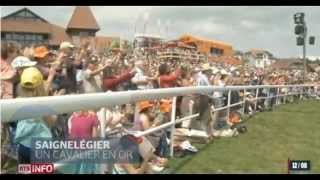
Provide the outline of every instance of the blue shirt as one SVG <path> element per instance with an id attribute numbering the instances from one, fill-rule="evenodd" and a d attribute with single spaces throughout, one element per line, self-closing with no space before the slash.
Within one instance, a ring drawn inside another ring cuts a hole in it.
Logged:
<path id="1" fill-rule="evenodd" d="M 43 120 L 39 118 L 35 118 L 37 119 L 32 119 L 20 120 L 17 125 L 17 128 L 15 138 L 16 143 L 19 143 L 27 147 L 31 148 L 31 143 L 33 138 L 52 138 L 52 135 L 50 130 Z"/>

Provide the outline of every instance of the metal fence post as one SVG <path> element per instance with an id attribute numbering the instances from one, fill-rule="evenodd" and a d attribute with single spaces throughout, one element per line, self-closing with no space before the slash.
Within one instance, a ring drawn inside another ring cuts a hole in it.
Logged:
<path id="1" fill-rule="evenodd" d="M 244 89 L 243 98 L 243 106 L 242 113 L 244 116 L 245 110 L 245 105 L 246 97 L 245 99 L 246 94 L 245 96 L 246 93 L 246 89 Z"/>
<path id="2" fill-rule="evenodd" d="M 256 90 L 255 103 L 255 112 L 257 109 L 258 97 L 259 89 L 258 87 Z"/>
<path id="3" fill-rule="evenodd" d="M 286 97 L 288 92 L 288 88 L 285 88 L 285 90 L 283 98 L 284 104 L 286 104 Z"/>
<path id="4" fill-rule="evenodd" d="M 227 108 L 228 106 L 227 111 L 227 115 L 226 120 L 228 121 L 229 120 L 230 110 L 231 96 L 231 90 L 228 90 L 228 101 Z"/>
<path id="5" fill-rule="evenodd" d="M 106 109 L 104 106 L 102 109 L 101 107 L 100 115 L 101 119 L 100 120 L 100 138 L 104 139 L 105 138 L 106 130 L 105 132 L 106 128 Z M 104 174 L 104 173 L 107 168 L 111 168 L 109 167 L 110 165 L 108 164 L 101 164 L 100 169 L 100 173 L 103 174 Z"/>
<path id="6" fill-rule="evenodd" d="M 135 103 L 134 114 L 134 121 L 138 121 L 137 120 L 139 116 L 139 112 L 138 103 Z"/>
<path id="7" fill-rule="evenodd" d="M 280 104 L 279 100 L 279 96 L 280 90 L 278 86 L 276 96 L 276 105 L 279 105 Z"/>
<path id="8" fill-rule="evenodd" d="M 173 97 L 173 99 L 171 111 L 171 121 L 173 124 L 171 126 L 170 141 L 170 156 L 173 157 L 174 153 L 174 147 L 173 149 L 174 141 L 175 126 L 175 122 L 176 108 L 176 97 Z"/>
<path id="9" fill-rule="evenodd" d="M 269 108 L 271 108 L 271 102 L 272 104 L 270 97 L 270 88 L 267 88 L 267 96 L 266 101 Z"/>
<path id="10" fill-rule="evenodd" d="M 105 137 L 105 132 L 106 118 L 106 108 L 102 108 L 100 112 L 101 119 L 100 124 L 100 132 L 101 130 L 100 134 L 100 137 L 103 138 Z"/>

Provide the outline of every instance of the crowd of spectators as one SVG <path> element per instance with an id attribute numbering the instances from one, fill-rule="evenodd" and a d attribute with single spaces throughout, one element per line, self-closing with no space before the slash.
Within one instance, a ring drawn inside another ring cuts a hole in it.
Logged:
<path id="1" fill-rule="evenodd" d="M 212 62 L 192 61 L 192 59 L 184 59 L 158 60 L 156 51 L 151 55 L 142 50 L 136 51 L 132 54 L 120 51 L 114 51 L 110 54 L 99 54 L 90 48 L 89 43 L 84 43 L 79 48 L 68 42 L 62 42 L 58 51 L 44 46 L 38 46 L 20 47 L 17 43 L 1 43 L 1 99 L 26 98 L 45 96 L 59 96 L 75 94 L 122 91 L 195 86 L 216 86 L 265 85 L 310 84 L 319 84 L 319 76 L 315 73 L 308 73 L 306 82 L 301 80 L 302 71 L 287 71 L 277 72 L 270 69 L 258 69 Z M 123 129 L 134 131 L 144 131 L 170 121 L 172 108 L 172 98 L 159 100 L 138 102 L 134 104 L 127 104 L 106 109 L 106 126 L 101 128 L 101 109 L 91 109 L 65 114 L 52 115 L 36 118 L 26 119 L 8 123 L 1 123 L 1 166 L 3 173 L 7 169 L 12 158 L 23 164 L 30 163 L 31 139 L 35 137 L 56 138 L 90 138 L 99 137 L 102 131 L 106 131 L 106 137 L 116 136 L 123 137 L 134 136 L 124 133 Z M 176 117 L 184 117 L 194 113 L 200 113 L 198 120 L 192 121 L 185 121 L 177 126 L 174 142 L 175 155 L 190 153 L 196 153 L 197 149 L 192 145 L 187 137 L 194 135 L 205 138 L 208 142 L 222 136 L 235 136 L 246 130 L 244 126 L 236 127 L 241 121 L 241 106 L 232 107 L 228 118 L 225 111 L 212 112 L 213 110 L 226 105 L 228 101 L 228 94 L 217 90 L 212 94 L 195 94 L 181 97 L 177 97 Z M 139 145 L 144 151 L 140 154 L 143 160 L 138 164 L 115 164 L 111 167 L 105 167 L 105 173 L 149 173 L 160 172 L 168 166 L 170 129 L 155 132 L 140 138 L 134 137 L 134 141 L 143 141 Z M 256 91 L 231 91 L 231 103 L 236 103 L 245 98 L 245 113 L 251 115 L 255 112 L 264 110 L 275 104 L 277 99 L 255 101 Z M 74 171 L 68 173 L 96 173 L 100 168 L 94 164 L 77 164 Z M 274 95 L 296 91 L 295 89 L 281 88 L 279 92 L 274 88 L 269 90 L 261 88 L 258 92 L 259 96 Z M 282 98 L 281 101 L 289 101 Z M 186 54 L 191 53 L 184 50 Z"/>

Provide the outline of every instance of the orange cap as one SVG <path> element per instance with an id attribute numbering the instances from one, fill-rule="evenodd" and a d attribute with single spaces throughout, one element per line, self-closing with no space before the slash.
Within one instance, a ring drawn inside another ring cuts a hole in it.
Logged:
<path id="1" fill-rule="evenodd" d="M 240 123 L 241 119 L 240 115 L 236 113 L 230 113 L 229 118 L 229 122 L 233 124 Z"/>
<path id="2" fill-rule="evenodd" d="M 44 58 L 45 57 L 49 54 L 49 50 L 44 46 L 40 46 L 36 48 L 35 47 L 34 53 L 34 57 L 40 58 Z"/>
<path id="3" fill-rule="evenodd" d="M 143 101 L 139 103 L 139 111 L 141 111 L 145 109 L 154 106 L 148 101 Z"/>
<path id="4" fill-rule="evenodd" d="M 170 112 L 171 110 L 172 101 L 171 100 L 167 100 L 163 99 L 162 101 L 161 99 L 160 111 L 164 113 Z"/>

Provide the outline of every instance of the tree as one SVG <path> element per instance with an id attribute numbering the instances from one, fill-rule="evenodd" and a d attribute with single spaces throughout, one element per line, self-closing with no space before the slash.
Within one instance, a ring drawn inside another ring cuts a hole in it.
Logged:
<path id="1" fill-rule="evenodd" d="M 242 60 L 243 64 L 249 64 L 250 60 L 248 58 L 244 57 Z"/>
<path id="2" fill-rule="evenodd" d="M 120 41 L 118 40 L 113 40 L 110 46 L 110 49 L 113 49 L 120 48 Z"/>
<path id="3" fill-rule="evenodd" d="M 130 44 L 129 41 L 125 40 L 124 40 L 122 41 L 121 42 L 121 48 L 124 50 L 128 50 L 130 48 Z"/>

